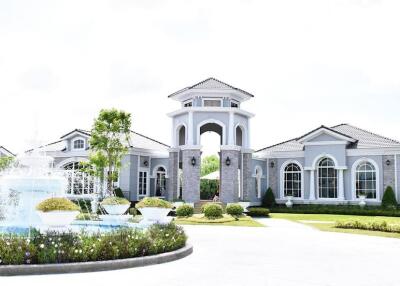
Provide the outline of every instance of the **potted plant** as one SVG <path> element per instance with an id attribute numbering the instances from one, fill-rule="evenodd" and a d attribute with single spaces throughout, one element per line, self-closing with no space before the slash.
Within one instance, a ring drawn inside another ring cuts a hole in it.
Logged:
<path id="1" fill-rule="evenodd" d="M 136 205 L 136 207 L 140 212 L 143 216 L 144 221 L 146 221 L 158 223 L 162 223 L 167 221 L 166 219 L 168 214 L 172 209 L 172 204 L 169 202 L 158 198 L 152 197 L 147 197 L 139 201 Z"/>
<path id="2" fill-rule="evenodd" d="M 109 215 L 121 215 L 125 214 L 128 210 L 130 206 L 130 201 L 124 198 L 113 196 L 104 199 L 100 204 L 105 210 Z"/>
<path id="3" fill-rule="evenodd" d="M 288 195 L 286 196 L 287 202 L 284 204 L 289 208 L 291 208 L 293 205 L 293 201 L 292 203 L 293 197 L 294 196 Z"/>
<path id="4" fill-rule="evenodd" d="M 66 198 L 50 198 L 43 201 L 36 206 L 37 211 L 40 218 L 43 223 L 44 224 L 51 227 L 63 227 L 67 226 L 72 223 L 77 216 L 80 212 L 80 208 L 70 200 Z"/>
<path id="5" fill-rule="evenodd" d="M 366 206 L 366 201 L 365 203 L 366 197 L 366 193 L 364 191 L 360 191 L 358 197 L 360 201 L 359 200 L 359 205 L 362 209 L 363 208 Z"/>

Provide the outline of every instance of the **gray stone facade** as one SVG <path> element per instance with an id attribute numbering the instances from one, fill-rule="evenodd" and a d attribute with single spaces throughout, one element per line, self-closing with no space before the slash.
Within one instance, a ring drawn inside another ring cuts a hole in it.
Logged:
<path id="1" fill-rule="evenodd" d="M 269 159 L 269 163 L 267 167 L 268 169 L 268 178 L 269 186 L 272 190 L 277 198 L 279 198 L 279 187 L 278 183 L 279 177 L 278 170 L 277 159 Z M 275 165 L 273 166 L 275 167 L 271 167 L 271 164 Z"/>
<path id="2" fill-rule="evenodd" d="M 172 201 L 173 200 L 177 198 L 178 182 L 179 159 L 179 150 L 170 150 L 169 155 L 169 177 L 167 181 L 167 199 Z"/>
<path id="3" fill-rule="evenodd" d="M 221 167 L 220 190 L 220 199 L 222 203 L 236 202 L 240 199 L 238 197 L 239 187 L 238 173 L 239 165 L 240 151 L 234 150 L 221 150 Z M 229 156 L 230 162 L 229 166 L 226 165 L 226 160 Z"/>
<path id="4" fill-rule="evenodd" d="M 182 198 L 185 202 L 192 203 L 200 201 L 200 177 L 201 157 L 201 153 L 200 149 L 186 149 L 182 151 L 182 164 L 183 174 L 182 185 L 183 189 L 182 194 Z M 195 165 L 192 165 L 192 159 L 194 158 L 196 162 Z"/>
<path id="5" fill-rule="evenodd" d="M 394 155 L 386 155 L 382 157 L 383 163 L 382 161 L 383 171 L 383 188 L 382 195 L 388 186 L 391 186 L 394 190 L 395 188 L 395 160 Z M 390 161 L 390 165 L 387 165 L 386 161 Z"/>
<path id="6" fill-rule="evenodd" d="M 252 201 L 252 197 L 251 194 L 253 193 L 254 187 L 254 179 L 252 176 L 252 153 L 250 152 L 246 152 L 242 153 L 243 157 L 241 175 L 243 183 L 242 186 L 243 190 L 242 191 L 242 200 L 247 201 Z"/>

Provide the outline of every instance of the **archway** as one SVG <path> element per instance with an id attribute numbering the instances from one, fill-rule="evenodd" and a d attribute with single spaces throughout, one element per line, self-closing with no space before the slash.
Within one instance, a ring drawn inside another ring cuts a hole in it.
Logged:
<path id="1" fill-rule="evenodd" d="M 217 200 L 219 197 L 220 186 L 219 182 L 220 176 L 220 147 L 223 143 L 224 127 L 216 123 L 206 123 L 199 127 L 199 142 L 202 147 L 201 152 L 201 167 L 200 190 L 200 200 Z"/>

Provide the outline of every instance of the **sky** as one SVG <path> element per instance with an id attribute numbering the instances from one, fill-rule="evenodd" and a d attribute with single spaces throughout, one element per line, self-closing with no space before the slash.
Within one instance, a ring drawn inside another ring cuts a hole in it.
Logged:
<path id="1" fill-rule="evenodd" d="M 171 121 L 166 114 L 179 108 L 179 103 L 166 98 L 172 92 L 210 77 L 214 77 L 254 94 L 254 98 L 243 104 L 242 108 L 254 113 L 255 117 L 251 119 L 251 143 L 254 150 L 299 136 L 323 124 L 329 126 L 346 122 L 400 141 L 400 16 L 400 1 L 358 0 L 333 1 L 285 0 L 276 1 L 256 0 L 199 1 L 123 0 L 14 1 L 0 0 L 0 144 L 16 153 L 30 148 L 34 138 L 44 142 L 52 142 L 75 128 L 90 129 L 94 118 L 100 109 L 115 107 L 132 113 L 134 130 L 168 144 L 171 140 Z"/>

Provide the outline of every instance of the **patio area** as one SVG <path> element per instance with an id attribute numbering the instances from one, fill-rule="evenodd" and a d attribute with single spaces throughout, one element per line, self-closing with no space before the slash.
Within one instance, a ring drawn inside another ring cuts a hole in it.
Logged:
<path id="1" fill-rule="evenodd" d="M 268 227 L 264 227 L 192 226 L 184 226 L 194 247 L 194 253 L 188 257 L 181 260 L 161 265 L 106 272 L 41 276 L 0 278 L 5 285 L 86 285 L 111 285 L 117 281 L 122 284 L 131 282 L 137 285 L 273 285 L 285 286 L 314 285 L 399 285 L 400 279 L 396 272 L 400 253 L 400 240 L 396 239 L 339 233 L 323 232 L 305 225 L 285 220 L 275 219 L 258 219 Z"/>

